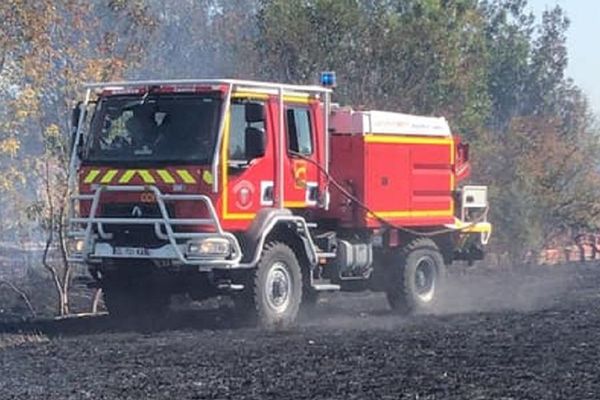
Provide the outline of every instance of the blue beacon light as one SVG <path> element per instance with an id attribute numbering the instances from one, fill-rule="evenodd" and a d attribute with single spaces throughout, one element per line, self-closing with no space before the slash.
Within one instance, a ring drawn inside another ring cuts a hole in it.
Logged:
<path id="1" fill-rule="evenodd" d="M 325 71 L 327 72 L 322 72 L 320 75 L 320 84 L 325 87 L 332 88 L 336 87 L 336 77 L 335 72 L 331 71 Z"/>

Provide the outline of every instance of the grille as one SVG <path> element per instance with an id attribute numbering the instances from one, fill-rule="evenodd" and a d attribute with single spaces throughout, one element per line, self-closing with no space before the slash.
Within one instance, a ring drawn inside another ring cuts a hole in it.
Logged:
<path id="1" fill-rule="evenodd" d="M 154 225 L 117 224 L 104 225 L 105 232 L 112 234 L 111 244 L 116 246 L 157 248 L 169 242 L 159 239 L 155 234 Z M 106 204 L 102 207 L 101 216 L 109 218 L 113 217 L 137 219 L 138 218 L 160 218 L 161 214 L 157 204 L 131 203 L 118 203 L 114 204 Z M 172 205 L 166 205 L 168 213 L 171 218 L 175 217 Z"/>

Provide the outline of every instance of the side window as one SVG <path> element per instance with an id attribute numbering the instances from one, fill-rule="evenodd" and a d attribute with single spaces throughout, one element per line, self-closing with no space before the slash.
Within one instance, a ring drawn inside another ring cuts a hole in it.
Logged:
<path id="1" fill-rule="evenodd" d="M 232 103 L 230 110 L 230 124 L 229 147 L 229 159 L 234 160 L 245 160 L 245 129 L 246 125 L 245 120 L 245 109 L 243 103 Z"/>
<path id="2" fill-rule="evenodd" d="M 303 155 L 310 155 L 313 153 L 312 130 L 311 126 L 310 113 L 309 109 L 304 107 L 288 107 L 286 112 L 288 140 L 288 149 L 293 152 L 299 153 Z"/>
<path id="3" fill-rule="evenodd" d="M 248 157 L 246 154 L 246 132 L 248 128 L 253 128 L 265 131 L 265 121 L 255 122 L 247 122 L 245 101 L 233 101 L 230 108 L 230 118 L 229 147 L 228 151 L 230 160 L 235 161 L 249 161 Z"/>

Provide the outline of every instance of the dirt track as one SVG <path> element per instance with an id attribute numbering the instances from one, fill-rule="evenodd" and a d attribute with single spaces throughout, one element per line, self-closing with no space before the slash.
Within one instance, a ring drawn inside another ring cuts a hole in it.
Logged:
<path id="1" fill-rule="evenodd" d="M 266 332 L 245 328 L 232 329 L 227 312 L 179 312 L 156 326 L 118 327 L 105 317 L 24 325 L 0 325 L 0 365 L 0 399 L 289 399 L 452 399 L 600 399 L 600 266 L 564 268 L 508 275 L 472 275 L 456 278 L 448 308 L 459 312 L 440 311 L 440 315 L 399 318 L 387 313 L 383 296 L 362 294 L 329 296 L 320 304 L 316 318 L 304 319 L 298 327 L 286 332 Z M 18 331 L 40 331 L 41 335 L 25 337 L 10 332 Z"/>

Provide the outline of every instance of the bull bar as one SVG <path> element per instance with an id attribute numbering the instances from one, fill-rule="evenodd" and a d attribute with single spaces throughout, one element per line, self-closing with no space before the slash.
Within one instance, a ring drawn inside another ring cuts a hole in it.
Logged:
<path id="1" fill-rule="evenodd" d="M 76 202 L 83 201 L 91 201 L 90 209 L 87 217 L 72 217 L 68 220 L 70 225 L 69 236 L 83 241 L 83 245 L 80 251 L 69 254 L 69 261 L 80 263 L 90 263 L 99 262 L 105 258 L 120 259 L 138 259 L 178 261 L 184 265 L 201 266 L 216 268 L 230 268 L 239 265 L 242 257 L 241 247 L 237 239 L 233 234 L 223 231 L 216 212 L 211 200 L 208 196 L 196 194 L 164 194 L 154 185 L 124 186 L 100 185 L 93 194 L 80 194 L 71 196 L 72 205 L 71 210 L 75 209 Z M 102 194 L 108 192 L 149 192 L 153 193 L 161 217 L 149 218 L 107 217 L 100 217 L 96 215 Z M 104 230 L 104 225 L 117 225 L 119 224 L 144 225 L 153 225 L 155 234 L 159 239 L 169 241 L 163 246 L 156 249 L 144 249 L 143 254 L 116 254 L 116 246 L 98 240 L 110 240 L 112 235 Z M 231 251 L 228 257 L 205 256 L 191 257 L 187 256 L 185 250 L 187 243 L 181 241 L 195 239 L 212 239 L 219 238 L 225 239 L 230 243 Z M 171 218 L 164 202 L 199 201 L 204 203 L 209 213 L 209 218 Z M 214 227 L 214 232 L 175 232 L 173 226 L 210 226 Z M 83 229 L 72 229 L 78 225 Z M 97 228 L 94 233 L 94 224 Z"/>

